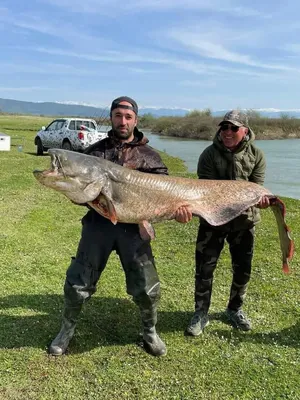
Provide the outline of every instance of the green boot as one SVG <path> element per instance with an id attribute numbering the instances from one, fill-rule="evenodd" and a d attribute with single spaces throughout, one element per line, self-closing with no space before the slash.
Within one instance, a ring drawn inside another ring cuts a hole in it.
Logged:
<path id="1" fill-rule="evenodd" d="M 143 346 L 146 352 L 154 356 L 162 356 L 167 353 L 166 346 L 157 333 L 155 326 L 157 322 L 157 304 L 153 303 L 149 308 L 144 307 L 140 307 L 142 323 L 143 327 Z"/>
<path id="2" fill-rule="evenodd" d="M 77 318 L 81 310 L 82 306 L 81 305 L 76 307 L 69 307 L 65 306 L 63 313 L 62 323 L 60 332 L 58 334 L 55 338 L 51 343 L 49 347 L 49 354 L 57 356 L 60 356 L 65 353 L 70 342 L 73 337 L 76 325 Z"/>
<path id="3" fill-rule="evenodd" d="M 74 334 L 76 323 L 72 322 L 65 318 L 63 318 L 61 329 L 57 336 L 55 338 L 51 343 L 49 347 L 49 354 L 56 356 L 60 356 L 64 354 Z"/>
<path id="4" fill-rule="evenodd" d="M 166 355 L 167 351 L 165 343 L 163 342 L 157 333 L 155 328 L 154 326 L 149 328 L 144 328 L 143 337 L 143 343 L 145 351 L 150 354 L 154 356 L 161 356 Z"/>

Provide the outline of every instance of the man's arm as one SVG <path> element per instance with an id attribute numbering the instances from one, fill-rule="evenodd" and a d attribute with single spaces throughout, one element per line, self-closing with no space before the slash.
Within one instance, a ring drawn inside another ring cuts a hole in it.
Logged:
<path id="1" fill-rule="evenodd" d="M 139 168 L 138 169 L 139 171 L 148 173 L 159 174 L 168 175 L 168 169 L 164 163 L 163 162 L 160 155 L 156 151 L 151 149 L 152 148 L 148 148 L 146 153 L 145 154 L 144 159 L 145 163 Z"/>
<path id="2" fill-rule="evenodd" d="M 249 181 L 262 185 L 264 184 L 266 167 L 266 162 L 265 157 L 263 153 L 260 149 L 257 149 L 257 161 L 249 179 Z M 256 206 L 257 207 L 261 209 L 264 209 L 269 207 L 270 205 L 269 198 L 265 195 Z"/>
<path id="3" fill-rule="evenodd" d="M 266 168 L 266 162 L 265 157 L 263 153 L 260 149 L 257 149 L 256 161 L 255 166 L 249 178 L 249 181 L 262 185 L 264 184 Z"/>
<path id="4" fill-rule="evenodd" d="M 197 169 L 197 174 L 200 180 L 201 179 L 217 179 L 214 163 L 211 152 L 208 149 L 203 151 L 199 158 Z"/>

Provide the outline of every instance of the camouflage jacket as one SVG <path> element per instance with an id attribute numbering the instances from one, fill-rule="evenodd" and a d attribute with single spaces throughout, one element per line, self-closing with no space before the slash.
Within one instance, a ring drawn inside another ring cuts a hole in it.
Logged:
<path id="1" fill-rule="evenodd" d="M 97 142 L 90 146 L 85 152 L 86 153 L 94 156 L 101 157 L 120 165 L 143 172 L 159 174 L 168 174 L 168 170 L 157 151 L 147 144 L 149 141 L 142 132 L 135 128 L 134 133 L 134 140 L 127 143 L 123 143 L 114 138 L 114 135 L 112 130 L 108 132 L 108 137 Z"/>
<path id="2" fill-rule="evenodd" d="M 234 180 L 244 180 L 253 182 L 262 185 L 264 184 L 266 165 L 265 158 L 263 152 L 253 144 L 255 137 L 253 131 L 249 128 L 249 132 L 236 150 L 232 152 L 225 147 L 220 139 L 219 130 L 215 136 L 212 145 L 208 146 L 202 153 L 199 158 L 197 172 L 199 179 Z M 260 215 L 258 207 L 251 207 L 241 215 L 230 222 L 220 227 L 220 229 L 235 231 L 250 228 L 260 221 Z M 201 223 L 206 224 L 208 223 L 201 218 Z"/>

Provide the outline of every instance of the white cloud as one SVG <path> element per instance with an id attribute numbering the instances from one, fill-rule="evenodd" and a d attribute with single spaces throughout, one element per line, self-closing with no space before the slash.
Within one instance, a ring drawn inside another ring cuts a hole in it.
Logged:
<path id="1" fill-rule="evenodd" d="M 214 88 L 218 86 L 217 82 L 216 81 L 212 81 L 200 80 L 202 81 L 196 80 L 186 80 L 179 82 L 179 84 L 180 86 L 195 87 Z"/>
<path id="2" fill-rule="evenodd" d="M 159 71 L 157 70 L 149 69 L 134 67 L 129 67 L 128 70 L 135 73 L 142 74 L 152 74 L 159 73 Z"/>
<path id="3" fill-rule="evenodd" d="M 25 64 L 21 64 L 5 63 L 2 62 L 0 65 L 0 72 L 3 74 L 7 73 L 11 74 L 20 73 L 24 74 L 28 73 L 33 74 L 61 75 L 86 76 L 93 75 L 97 76 L 100 73 L 96 70 L 87 69 L 76 67 L 70 65 L 55 63 L 43 63 L 39 62 L 38 65 Z"/>
<path id="4" fill-rule="evenodd" d="M 27 92 L 43 90 L 56 90 L 56 88 L 52 88 L 39 86 L 19 87 L 8 87 L 0 86 L 0 90 L 4 92 Z"/>
<path id="5" fill-rule="evenodd" d="M 39 41 L 43 41 L 43 35 L 47 35 L 47 36 L 61 39 L 61 42 L 71 44 L 73 49 L 83 47 L 87 49 L 91 49 L 99 47 L 111 46 L 114 44 L 108 37 L 104 39 L 104 35 L 91 35 L 87 33 L 88 31 L 86 25 L 79 20 L 76 24 L 66 22 L 65 19 L 62 20 L 58 17 L 54 20 L 49 21 L 46 16 L 41 13 L 40 15 L 32 13 L 28 14 L 26 13 L 14 14 L 11 10 L 2 15 L 0 14 L 0 20 L 3 26 L 5 24 L 10 31 L 12 26 L 27 32 L 38 33 Z"/>
<path id="6" fill-rule="evenodd" d="M 112 2 L 109 0 L 87 0 L 83 1 L 79 0 L 41 0 L 44 4 L 49 4 L 56 7 L 65 8 L 70 12 L 84 13 L 101 14 L 106 15 L 110 6 Z M 114 10 L 116 13 L 116 9 L 114 6 Z"/>
<path id="7" fill-rule="evenodd" d="M 219 60 L 232 63 L 246 65 L 251 67 L 264 68 L 262 69 L 285 71 L 293 71 L 299 73 L 300 69 L 299 69 L 285 65 L 265 63 L 266 62 L 257 61 L 250 56 L 249 55 L 233 51 L 226 47 L 221 43 L 222 39 L 222 34 L 218 43 L 216 39 L 207 37 L 209 35 L 202 34 L 201 31 L 193 30 L 188 31 L 181 29 L 171 30 L 166 33 L 167 37 L 174 40 L 185 48 L 189 49 L 195 55 L 199 55 L 204 58 Z"/>
<path id="8" fill-rule="evenodd" d="M 112 63 L 116 65 L 121 64 L 137 64 L 130 68 L 141 73 L 149 73 L 150 70 L 143 68 L 137 65 L 147 63 L 160 65 L 178 69 L 184 71 L 193 73 L 197 75 L 220 76 L 224 79 L 228 73 L 228 75 L 232 74 L 244 76 L 249 76 L 273 79 L 278 79 L 278 75 L 273 75 L 269 73 L 256 70 L 241 68 L 236 68 L 229 66 L 223 66 L 216 64 L 180 59 L 175 57 L 168 57 L 160 53 L 149 53 L 145 54 L 135 50 L 133 54 L 125 51 L 124 53 L 115 51 L 103 51 L 102 54 L 96 54 L 82 53 L 54 48 L 30 47 L 26 50 L 49 54 L 69 58 L 78 58 L 83 60 L 103 63 Z M 63 65 L 63 67 L 67 73 L 67 65 Z M 270 66 L 275 70 L 275 66 Z M 75 68 L 73 72 L 74 74 L 76 69 Z"/>
<path id="9" fill-rule="evenodd" d="M 269 17 L 269 15 L 263 13 L 256 9 L 247 7 L 235 6 L 236 1 L 226 0 L 221 1 L 217 0 L 213 0 L 209 1 L 205 0 L 187 0 L 183 3 L 182 0 L 148 0 L 144 1 L 136 0 L 128 3 L 127 7 L 141 9 L 168 10 L 180 10 L 185 11 L 189 10 L 202 11 L 212 11 L 218 14 L 230 14 L 231 16 L 242 17 Z"/>
<path id="10" fill-rule="evenodd" d="M 116 10 L 121 12 L 126 11 L 131 13 L 135 13 L 145 11 L 164 11 L 177 10 L 188 11 L 192 10 L 201 11 L 212 11 L 216 13 L 221 13 L 244 17 L 268 17 L 270 16 L 254 8 L 244 7 L 239 5 L 235 5 L 239 2 L 232 0 L 209 0 L 185 0 L 185 3 L 180 0 L 128 0 L 125 2 L 121 2 L 118 0 L 86 0 L 83 2 L 80 0 L 41 0 L 45 3 L 58 7 L 66 8 L 70 12 L 91 13 L 96 14 L 109 15 L 113 17 L 117 17 Z"/>

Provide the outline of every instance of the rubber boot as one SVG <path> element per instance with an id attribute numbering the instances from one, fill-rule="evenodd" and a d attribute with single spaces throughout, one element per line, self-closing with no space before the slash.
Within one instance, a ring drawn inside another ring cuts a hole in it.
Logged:
<path id="1" fill-rule="evenodd" d="M 157 333 L 156 330 L 155 326 L 151 327 L 144 328 L 143 337 L 143 343 L 145 351 L 150 354 L 154 356 L 161 356 L 166 355 L 167 351 L 165 343 L 163 342 Z"/>
<path id="2" fill-rule="evenodd" d="M 81 306 L 77 307 L 70 308 L 66 307 L 64 310 L 63 315 L 61 329 L 59 333 L 51 343 L 49 347 L 49 354 L 56 356 L 60 356 L 65 353 L 70 342 L 74 335 L 76 324 L 77 317 L 81 310 Z"/>

